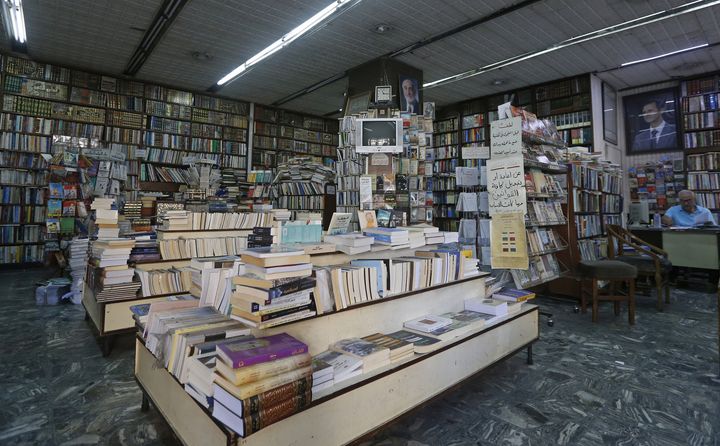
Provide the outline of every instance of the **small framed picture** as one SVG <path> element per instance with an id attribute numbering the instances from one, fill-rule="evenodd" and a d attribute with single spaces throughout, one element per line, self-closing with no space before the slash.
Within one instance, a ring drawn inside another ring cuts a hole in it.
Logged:
<path id="1" fill-rule="evenodd" d="M 349 116 L 359 114 L 363 112 L 367 112 L 370 104 L 371 92 L 367 91 L 367 92 L 360 93 L 352 96 L 349 96 L 344 110 L 344 115 Z"/>

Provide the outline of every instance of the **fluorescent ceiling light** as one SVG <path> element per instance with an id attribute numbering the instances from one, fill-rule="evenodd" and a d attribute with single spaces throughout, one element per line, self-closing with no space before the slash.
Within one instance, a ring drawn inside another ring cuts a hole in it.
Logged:
<path id="1" fill-rule="evenodd" d="M 704 44 L 698 45 L 691 47 L 671 52 L 666 53 L 659 55 L 643 59 L 641 59 L 621 64 L 621 67 L 632 65 L 657 59 L 690 51 L 697 49 L 706 47 L 710 44 L 705 43 Z"/>
<path id="2" fill-rule="evenodd" d="M 233 70 L 218 81 L 217 85 L 221 86 L 236 78 L 250 67 L 280 50 L 312 29 L 319 25 L 349 3 L 357 3 L 361 0 L 335 0 L 329 5 L 301 24 L 261 51 Z"/>
<path id="3" fill-rule="evenodd" d="M 2 13 L 4 25 L 9 37 L 20 44 L 25 44 L 27 40 L 23 10 L 22 4 L 22 0 L 2 0 Z"/>
<path id="4" fill-rule="evenodd" d="M 423 84 L 423 88 L 436 87 L 440 85 L 458 81 L 499 69 L 519 62 L 527 60 L 571 46 L 632 29 L 682 15 L 698 11 L 713 6 L 720 5 L 720 0 L 695 0 L 676 7 L 634 19 L 565 40 L 540 51 L 524 53 L 498 62 Z"/>

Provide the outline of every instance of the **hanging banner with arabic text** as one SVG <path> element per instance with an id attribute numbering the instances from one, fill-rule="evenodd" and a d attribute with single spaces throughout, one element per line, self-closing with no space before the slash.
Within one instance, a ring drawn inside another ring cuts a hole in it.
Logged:
<path id="1" fill-rule="evenodd" d="M 511 158 L 491 159 L 487 161 L 487 183 L 489 203 L 489 211 L 490 215 L 510 213 L 526 213 L 527 206 L 524 171 L 524 166 L 522 157 Z"/>
<path id="2" fill-rule="evenodd" d="M 522 117 L 516 117 L 508 119 L 500 120 L 491 122 L 491 131 L 490 154 L 492 159 L 522 157 Z"/>

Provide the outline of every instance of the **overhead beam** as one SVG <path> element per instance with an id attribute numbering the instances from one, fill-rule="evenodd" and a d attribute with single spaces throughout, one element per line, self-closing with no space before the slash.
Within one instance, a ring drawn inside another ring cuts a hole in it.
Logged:
<path id="1" fill-rule="evenodd" d="M 387 53 L 376 58 L 394 58 L 452 36 L 501 17 L 540 2 L 544 0 L 524 0 L 507 7 L 498 10 L 490 14 L 468 22 L 451 29 L 447 30 L 401 48 Z M 273 105 L 278 106 L 298 98 L 315 90 L 331 82 L 341 79 L 347 75 L 347 71 L 344 71 L 293 93 L 274 102 Z"/>
<path id="2" fill-rule="evenodd" d="M 159 9 L 150 25 L 147 29 L 140 43 L 131 57 L 124 71 L 124 75 L 133 76 L 140 70 L 151 54 L 156 46 L 175 20 L 189 0 L 165 0 Z"/>

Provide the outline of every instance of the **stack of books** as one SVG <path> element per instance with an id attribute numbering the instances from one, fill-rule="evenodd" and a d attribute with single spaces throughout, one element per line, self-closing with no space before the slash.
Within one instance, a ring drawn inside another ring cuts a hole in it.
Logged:
<path id="1" fill-rule="evenodd" d="M 127 265 L 130 253 L 135 244 L 135 240 L 127 239 L 98 239 L 92 243 L 91 252 L 92 257 L 89 263 L 88 274 L 88 285 L 94 292 L 97 302 L 131 299 L 136 297 L 137 291 L 140 287 L 140 283 L 133 281 L 135 270 Z"/>
<path id="2" fill-rule="evenodd" d="M 390 355 L 390 351 L 387 347 L 359 338 L 349 338 L 338 341 L 331 346 L 331 350 L 357 358 L 362 360 L 362 367 L 363 373 L 368 373 L 374 370 L 391 364 Z"/>
<path id="3" fill-rule="evenodd" d="M 325 235 L 323 240 L 327 243 L 331 243 L 335 245 L 336 250 L 349 255 L 352 255 L 370 251 L 375 239 L 370 236 L 365 236 L 360 233 L 347 233 L 349 234 L 329 235 Z"/>
<path id="4" fill-rule="evenodd" d="M 410 247 L 412 248 L 420 246 L 414 246 L 413 237 L 420 237 L 416 234 L 421 234 L 424 239 L 423 245 L 436 244 L 444 243 L 445 238 L 444 233 L 441 233 L 437 227 L 427 224 L 418 224 L 401 228 L 409 231 L 411 240 Z"/>
<path id="5" fill-rule="evenodd" d="M 244 437 L 287 417 L 305 408 L 312 400 L 311 388 L 313 371 L 307 346 L 286 333 L 266 337 L 221 344 L 217 346 L 216 372 L 214 376 L 212 416 L 240 435 Z"/>
<path id="6" fill-rule="evenodd" d="M 135 244 L 130 254 L 129 260 L 132 262 L 149 262 L 161 260 L 160 250 L 159 249 L 157 240 L 155 238 L 154 234 L 137 234 L 134 236 Z"/>
<path id="7" fill-rule="evenodd" d="M 302 250 L 282 246 L 274 247 L 252 248 L 243 251 L 242 260 L 245 264 L 245 274 L 232 278 L 235 288 L 231 300 L 232 304 L 231 317 L 257 328 L 266 328 L 309 317 L 316 315 L 316 307 L 312 297 L 312 293 L 316 283 L 315 279 L 311 277 L 312 267 L 309 256 Z"/>
<path id="8" fill-rule="evenodd" d="M 460 278 L 468 278 L 478 276 L 480 273 L 479 266 L 480 262 L 479 259 L 470 257 L 462 257 L 463 265 L 463 276 Z"/>
<path id="9" fill-rule="evenodd" d="M 407 341 L 388 336 L 380 333 L 376 333 L 371 335 L 363 337 L 363 340 L 374 343 L 381 348 L 388 348 L 390 360 L 391 363 L 402 361 L 414 356 L 414 348 L 412 343 Z"/>
<path id="10" fill-rule="evenodd" d="M 94 198 L 91 204 L 91 209 L 95 211 L 95 225 L 97 229 L 97 239 L 107 239 L 118 238 L 119 234 L 118 217 L 118 212 L 116 207 L 114 198 Z"/>
<path id="11" fill-rule="evenodd" d="M 68 249 L 68 265 L 70 269 L 70 274 L 72 279 L 71 290 L 75 293 L 83 293 L 84 279 L 88 262 L 88 257 L 89 239 L 86 237 L 74 237 Z"/>
<path id="12" fill-rule="evenodd" d="M 446 313 L 439 315 L 428 315 L 405 322 L 404 327 L 408 331 L 435 338 L 441 341 L 449 341 L 474 331 L 482 329 L 486 323 L 494 322 L 494 316 L 469 310 L 462 310 L 464 311 Z"/>
<path id="13" fill-rule="evenodd" d="M 272 245 L 276 240 L 275 234 L 276 232 L 275 228 L 271 227 L 258 227 L 260 226 L 252 228 L 252 234 L 249 234 L 247 238 L 247 248 L 251 248 L 268 247 Z"/>
<path id="14" fill-rule="evenodd" d="M 319 354 L 313 358 L 313 388 L 312 386 L 313 399 L 317 399 L 317 395 L 319 392 L 363 373 L 363 362 L 361 358 L 341 353 L 341 352 L 328 350 Z M 329 366 L 331 372 L 327 372 Z"/>
<path id="15" fill-rule="evenodd" d="M 409 247 L 409 234 L 406 229 L 398 228 L 392 228 L 376 227 L 374 228 L 366 228 L 364 231 L 365 235 L 370 236 L 374 238 L 374 244 L 389 246 L 392 249 L 400 249 Z"/>

